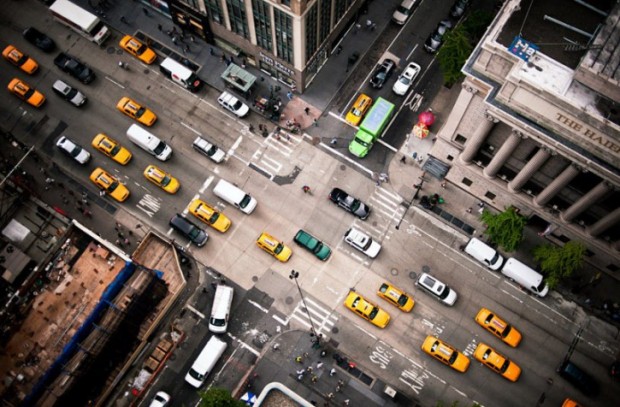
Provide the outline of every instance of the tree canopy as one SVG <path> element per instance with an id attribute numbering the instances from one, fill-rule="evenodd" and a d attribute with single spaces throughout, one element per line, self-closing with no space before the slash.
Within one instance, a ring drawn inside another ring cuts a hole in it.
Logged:
<path id="1" fill-rule="evenodd" d="M 237 400 L 233 398 L 229 391 L 221 388 L 211 388 L 205 392 L 199 392 L 200 398 L 200 407 L 242 407 L 247 406 L 243 401 Z"/>
<path id="2" fill-rule="evenodd" d="M 526 218 L 518 214 L 514 207 L 510 207 L 502 212 L 494 214 L 485 209 L 481 215 L 481 219 L 487 227 L 484 233 L 488 236 L 490 241 L 498 245 L 508 252 L 515 251 L 523 239 L 523 232 L 526 222 Z"/>
<path id="3" fill-rule="evenodd" d="M 577 270 L 583 265 L 583 257 L 587 248 L 582 243 L 575 241 L 570 241 L 561 247 L 549 244 L 538 246 L 533 250 L 534 259 L 540 264 L 542 272 L 545 274 L 547 283 L 550 288 L 554 288 L 561 280 L 571 276 Z"/>

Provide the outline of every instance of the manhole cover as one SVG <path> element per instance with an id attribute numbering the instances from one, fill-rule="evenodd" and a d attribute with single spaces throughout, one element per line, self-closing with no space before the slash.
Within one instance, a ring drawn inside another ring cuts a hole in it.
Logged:
<path id="1" fill-rule="evenodd" d="M 397 269 L 396 268 L 392 268 L 390 271 L 391 275 L 393 276 L 397 276 L 399 273 Z"/>
<path id="2" fill-rule="evenodd" d="M 422 266 L 422 272 L 427 273 L 431 272 L 430 271 L 430 267 L 426 265 Z"/>
<path id="3" fill-rule="evenodd" d="M 258 281 L 258 277 L 257 276 L 253 276 L 252 279 L 253 282 L 257 282 Z"/>
<path id="4" fill-rule="evenodd" d="M 112 47 L 108 47 L 106 50 L 107 53 L 110 54 L 114 54 L 117 50 L 116 48 Z"/>
<path id="5" fill-rule="evenodd" d="M 339 333 L 339 328 L 337 327 L 333 327 L 331 330 L 331 332 L 335 334 Z"/>
<path id="6" fill-rule="evenodd" d="M 143 74 L 147 75 L 150 74 L 151 71 L 150 70 L 145 68 L 143 71 Z"/>
<path id="7" fill-rule="evenodd" d="M 285 303 L 288 304 L 292 304 L 293 302 L 293 298 L 289 296 L 285 298 Z"/>
<path id="8" fill-rule="evenodd" d="M 412 279 L 416 279 L 417 277 L 417 273 L 413 271 L 410 271 L 409 273 L 409 277 Z"/>
<path id="9" fill-rule="evenodd" d="M 341 165 L 340 168 L 341 171 L 345 171 L 347 167 L 345 166 L 347 165 Z"/>

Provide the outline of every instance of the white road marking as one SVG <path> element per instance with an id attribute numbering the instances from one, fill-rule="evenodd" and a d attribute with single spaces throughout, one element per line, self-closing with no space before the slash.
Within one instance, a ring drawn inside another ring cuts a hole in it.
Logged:
<path id="1" fill-rule="evenodd" d="M 261 311 L 265 313 L 268 313 L 269 311 L 269 309 L 263 307 L 259 304 L 254 301 L 250 300 L 248 300 L 248 304 L 249 303 Z"/>
<path id="2" fill-rule="evenodd" d="M 122 89 L 125 89 L 125 86 L 117 82 L 111 78 L 107 76 L 104 78 L 114 84 L 118 87 Z"/>
<path id="3" fill-rule="evenodd" d="M 186 122 L 180 122 L 180 124 L 189 130 L 195 133 L 196 135 L 201 136 L 203 135 L 191 126 L 190 125 L 185 123 Z"/>
<path id="4" fill-rule="evenodd" d="M 214 178 L 214 176 L 212 175 L 208 177 L 202 185 L 199 191 L 200 194 L 204 193 L 205 190 L 209 187 L 212 182 Z M 192 201 L 200 196 L 197 194 Z"/>

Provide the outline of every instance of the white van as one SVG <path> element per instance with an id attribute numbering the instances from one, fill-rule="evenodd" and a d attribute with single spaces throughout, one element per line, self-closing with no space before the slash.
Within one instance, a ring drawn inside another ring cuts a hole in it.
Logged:
<path id="1" fill-rule="evenodd" d="M 403 0 L 402 2 L 394 12 L 392 18 L 393 22 L 399 25 L 404 25 L 413 11 L 414 6 L 418 0 Z"/>
<path id="2" fill-rule="evenodd" d="M 547 285 L 544 280 L 542 275 L 537 272 L 526 265 L 513 258 L 509 258 L 501 271 L 502 274 L 529 290 L 540 297 L 546 296 L 549 290 Z"/>
<path id="3" fill-rule="evenodd" d="M 251 214 L 257 206 L 257 200 L 234 185 L 222 179 L 218 182 L 213 191 L 215 195 L 234 206 L 246 214 Z"/>
<path id="4" fill-rule="evenodd" d="M 166 161 L 171 157 L 172 153 L 171 147 L 157 137 L 136 124 L 134 124 L 129 127 L 126 134 L 130 141 L 131 141 L 161 161 Z"/>
<path id="5" fill-rule="evenodd" d="M 160 65 L 160 70 L 163 74 L 174 82 L 187 89 L 193 92 L 198 91 L 202 84 L 202 82 L 192 70 L 171 58 L 166 58 Z"/>
<path id="6" fill-rule="evenodd" d="M 218 285 L 215 294 L 208 327 L 211 332 L 220 334 L 226 332 L 230 312 L 233 298 L 234 290 L 232 287 L 225 285 Z"/>
<path id="7" fill-rule="evenodd" d="M 221 340 L 217 336 L 212 336 L 209 340 L 188 372 L 185 377 L 185 381 L 194 387 L 199 388 L 203 383 L 227 347 L 227 343 Z"/>
<path id="8" fill-rule="evenodd" d="M 492 270 L 499 270 L 504 262 L 504 258 L 494 249 L 478 239 L 472 238 L 464 248 L 464 251 L 472 257 Z"/>

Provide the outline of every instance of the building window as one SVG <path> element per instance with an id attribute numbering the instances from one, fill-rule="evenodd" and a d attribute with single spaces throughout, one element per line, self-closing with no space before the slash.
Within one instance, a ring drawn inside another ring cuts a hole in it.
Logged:
<path id="1" fill-rule="evenodd" d="M 466 143 L 467 140 L 468 139 L 463 136 L 459 134 L 457 134 L 455 138 L 455 142 L 460 144 L 463 145 Z"/>
<path id="2" fill-rule="evenodd" d="M 274 9 L 276 40 L 276 45 L 277 53 L 279 58 L 288 62 L 288 63 L 292 63 L 293 59 L 293 49 L 292 26 L 292 18 L 287 14 L 277 9 Z"/>
<path id="3" fill-rule="evenodd" d="M 331 30 L 331 0 L 321 0 L 320 5 L 320 22 L 319 43 L 323 43 L 327 38 Z"/>
<path id="4" fill-rule="evenodd" d="M 315 2 L 315 4 L 308 12 L 306 16 L 306 60 L 310 60 L 313 55 L 316 51 L 318 47 L 317 38 L 317 14 L 318 7 Z"/>
<path id="5" fill-rule="evenodd" d="M 266 4 L 263 0 L 253 0 L 253 12 L 256 35 L 257 45 L 266 50 L 271 52 L 273 50 L 270 13 L 270 6 Z"/>
<path id="6" fill-rule="evenodd" d="M 336 0 L 335 11 L 335 25 L 346 13 L 346 12 L 353 3 L 356 0 Z"/>
<path id="7" fill-rule="evenodd" d="M 220 0 L 206 0 L 206 5 L 208 9 L 211 20 L 219 24 L 223 24 L 223 14 L 222 12 Z"/>
<path id="8" fill-rule="evenodd" d="M 230 21 L 231 26 L 231 30 L 237 34 L 243 36 L 244 38 L 248 38 L 249 34 L 244 4 L 243 0 L 227 0 L 227 5 Z"/>
<path id="9" fill-rule="evenodd" d="M 465 185 L 469 187 L 470 186 L 474 183 L 471 180 L 467 178 L 463 178 L 461 182 Z"/>

